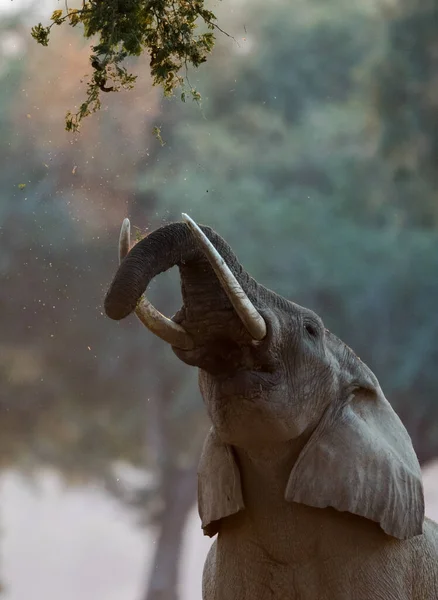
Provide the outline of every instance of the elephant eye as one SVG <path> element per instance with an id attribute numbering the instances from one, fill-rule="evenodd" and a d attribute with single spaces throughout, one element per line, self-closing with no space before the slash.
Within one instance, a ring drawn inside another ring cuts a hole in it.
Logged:
<path id="1" fill-rule="evenodd" d="M 305 329 L 308 334 L 312 337 L 317 337 L 318 333 L 317 327 L 310 323 L 306 323 L 304 326 Z"/>

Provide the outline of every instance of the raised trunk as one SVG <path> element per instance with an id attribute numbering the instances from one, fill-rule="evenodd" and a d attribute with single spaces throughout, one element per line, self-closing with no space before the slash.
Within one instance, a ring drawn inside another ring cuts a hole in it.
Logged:
<path id="1" fill-rule="evenodd" d="M 182 469 L 172 466 L 167 472 L 163 483 L 164 493 L 164 508 L 161 520 L 160 534 L 155 545 L 155 551 L 150 574 L 148 587 L 143 600 L 178 600 L 178 590 L 179 568 L 182 549 L 183 534 L 188 514 L 194 504 L 196 496 L 196 468 Z"/>
<path id="2" fill-rule="evenodd" d="M 121 264 L 116 274 L 105 299 L 105 308 L 107 315 L 116 320 L 122 319 L 135 309 L 138 301 L 152 279 L 158 274 L 176 265 L 180 269 L 183 305 L 173 318 L 176 323 L 180 324 L 189 337 L 191 342 L 189 351 L 178 352 L 184 348 L 172 343 L 174 350 L 179 358 L 188 364 L 208 369 L 215 360 L 211 351 L 213 347 L 216 353 L 227 356 L 241 343 L 249 343 L 252 339 L 236 312 L 207 259 L 194 238 L 187 225 L 183 223 L 172 223 L 153 232 L 133 247 Z M 229 246 L 221 237 L 208 227 L 201 227 L 204 233 L 215 247 L 254 306 L 265 305 L 263 301 L 269 292 L 257 284 L 243 269 Z"/>
<path id="3" fill-rule="evenodd" d="M 204 296 L 201 304 L 205 305 L 205 293 L 211 310 L 222 310 L 231 306 L 206 258 L 199 249 L 187 226 L 182 223 L 173 223 L 156 230 L 135 245 L 120 265 L 107 294 L 105 300 L 105 311 L 110 318 L 120 320 L 131 313 L 150 282 L 154 277 L 176 265 L 181 269 L 183 301 L 189 311 L 196 303 L 197 294 Z M 255 283 L 242 268 L 228 244 L 209 227 L 202 227 L 203 231 L 220 253 L 237 279 L 249 296 L 254 296 L 257 287 Z"/>

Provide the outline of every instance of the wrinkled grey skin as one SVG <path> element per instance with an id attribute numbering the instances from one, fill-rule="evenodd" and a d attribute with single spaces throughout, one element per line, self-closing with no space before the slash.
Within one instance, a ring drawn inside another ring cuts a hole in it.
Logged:
<path id="1" fill-rule="evenodd" d="M 174 350 L 177 356 L 188 364 L 198 366 L 200 388 L 213 425 L 205 443 L 199 466 L 199 510 L 205 535 L 218 535 L 208 556 L 203 577 L 203 600 L 436 600 L 438 596 L 438 526 L 424 517 L 424 503 L 420 469 L 408 434 L 381 391 L 376 377 L 347 346 L 325 329 L 321 319 L 311 311 L 286 300 L 256 283 L 241 267 L 228 245 L 209 228 L 201 228 L 214 244 L 266 322 L 268 334 L 260 343 L 252 341 L 240 322 L 211 269 L 183 223 L 161 227 L 135 246 L 120 266 L 104 303 L 109 317 L 120 320 L 134 309 L 137 301 L 154 275 L 176 264 L 180 268 L 184 306 L 174 318 L 194 337 L 194 350 Z M 372 327 L 366 323 L 358 323 L 358 327 Z"/>

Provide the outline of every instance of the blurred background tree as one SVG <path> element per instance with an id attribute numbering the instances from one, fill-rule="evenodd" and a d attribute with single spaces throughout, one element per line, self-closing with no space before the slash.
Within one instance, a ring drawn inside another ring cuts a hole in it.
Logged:
<path id="1" fill-rule="evenodd" d="M 116 325 L 103 317 L 102 299 L 116 267 L 119 226 L 126 215 L 141 233 L 180 217 L 182 211 L 213 227 L 230 242 L 244 265 L 260 281 L 293 300 L 317 310 L 331 330 L 345 340 L 376 373 L 386 394 L 407 426 L 422 464 L 438 455 L 438 360 L 436 303 L 438 296 L 438 207 L 436 194 L 437 94 L 435 62 L 438 56 L 437 2 L 349 2 L 342 0 L 296 2 L 280 1 L 214 5 L 219 22 L 235 40 L 221 35 L 206 67 L 189 74 L 202 96 L 202 105 L 162 99 L 160 91 L 152 87 L 147 56 L 139 57 L 134 69 L 142 73 L 132 91 L 106 97 L 101 111 L 89 119 L 79 135 L 63 131 L 64 111 L 81 102 L 84 91 L 78 83 L 89 67 L 90 50 L 79 30 L 54 28 L 49 48 L 36 47 L 28 32 L 35 15 L 23 12 L 0 22 L 0 240 L 1 246 L 0 443 L 3 466 L 33 473 L 45 464 L 59 470 L 69 483 L 97 482 L 135 511 L 142 523 L 159 531 L 152 570 L 145 588 L 144 600 L 176 600 L 183 527 L 196 496 L 196 466 L 207 425 L 194 373 L 180 362 L 133 318 Z M 178 281 L 172 272 L 152 283 L 151 298 L 162 311 L 171 315 L 179 306 Z M 119 478 L 119 462 L 131 464 L 148 476 L 135 489 Z M 164 147 L 150 133 L 157 122 L 162 128 Z"/>

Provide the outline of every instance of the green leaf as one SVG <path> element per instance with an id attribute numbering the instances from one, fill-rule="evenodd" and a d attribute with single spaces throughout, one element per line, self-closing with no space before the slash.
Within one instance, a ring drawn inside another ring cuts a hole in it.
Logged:
<path id="1" fill-rule="evenodd" d="M 51 19 L 55 24 L 60 25 L 61 25 L 63 21 L 62 17 L 63 11 L 59 9 L 54 11 L 51 17 Z"/>
<path id="2" fill-rule="evenodd" d="M 49 39 L 50 29 L 49 27 L 44 27 L 40 22 L 38 25 L 33 27 L 31 31 L 32 37 L 40 44 L 44 46 L 48 46 Z"/>

